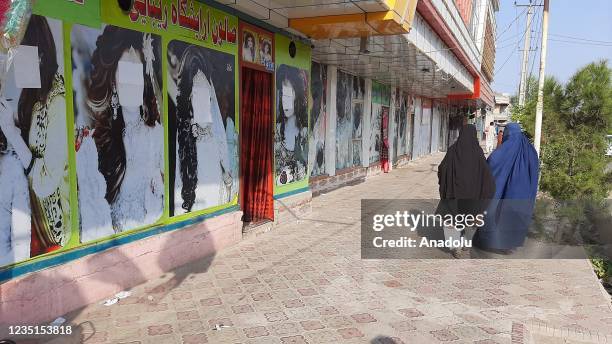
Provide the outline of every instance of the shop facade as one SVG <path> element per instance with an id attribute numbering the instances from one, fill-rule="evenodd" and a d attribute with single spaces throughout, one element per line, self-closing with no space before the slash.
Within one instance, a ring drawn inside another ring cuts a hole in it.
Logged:
<path id="1" fill-rule="evenodd" d="M 136 2 L 126 11 L 115 1 L 88 0 L 82 1 L 38 0 L 24 40 L 25 52 L 41 61 L 32 70 L 40 75 L 40 85 L 22 85 L 17 74 L 2 87 L 12 106 L 15 125 L 21 135 L 3 135 L 0 146 L 0 185 L 7 204 L 1 231 L 0 272 L 0 324 L 19 318 L 25 323 L 38 323 L 134 286 L 184 264 L 211 255 L 241 240 L 244 235 L 297 219 L 310 211 L 312 196 L 380 174 L 386 162 L 391 170 L 427 154 L 445 150 L 453 141 L 452 126 L 457 100 L 448 98 L 450 87 L 473 92 L 472 80 L 454 79 L 441 90 L 435 79 L 419 81 L 414 77 L 433 61 L 421 51 L 392 36 L 371 37 L 370 48 L 394 49 L 417 55 L 397 63 L 391 55 L 386 72 L 339 56 L 333 44 L 364 45 L 358 38 L 307 38 L 289 29 L 215 2 L 165 0 Z M 24 143 L 35 161 L 29 175 L 23 172 L 24 153 L 18 142 Z M 70 300 L 71 290 L 77 283 L 82 295 L 78 302 Z M 401 83 L 392 73 L 408 67 Z M 50 285 L 49 280 L 61 280 L 61 285 Z"/>

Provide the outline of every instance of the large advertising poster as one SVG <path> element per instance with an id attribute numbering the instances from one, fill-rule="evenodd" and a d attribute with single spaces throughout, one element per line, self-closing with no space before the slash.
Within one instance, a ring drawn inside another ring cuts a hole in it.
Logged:
<path id="1" fill-rule="evenodd" d="M 263 69 L 274 72 L 274 41 L 272 35 L 258 28 L 242 22 L 240 26 L 240 38 L 241 42 L 240 47 L 240 57 L 243 64 L 256 69 Z"/>
<path id="2" fill-rule="evenodd" d="M 343 169 L 359 165 L 361 164 L 361 144 L 363 107 L 363 103 L 365 84 L 365 80 L 361 78 L 339 71 L 338 70 L 337 85 L 337 101 L 336 106 L 337 116 L 336 139 L 336 169 Z"/>
<path id="3" fill-rule="evenodd" d="M 275 167 L 277 179 L 275 184 L 282 185 L 302 180 L 306 177 L 308 150 L 308 96 L 307 92 L 309 88 L 308 71 L 288 65 L 283 64 L 278 67 L 276 74 L 276 94 L 277 104 L 275 146 Z"/>
<path id="4" fill-rule="evenodd" d="M 66 93 L 64 79 L 64 66 L 62 22 L 33 14 L 12 66 L 2 87 L 2 97 L 0 101 L 0 267 L 59 249 L 66 245 L 71 238 L 70 193 L 68 157 L 68 143 L 66 129 Z"/>
<path id="5" fill-rule="evenodd" d="M 81 238 L 81 242 L 86 242 L 122 232 L 154 224 L 159 220 L 163 213 L 164 197 L 164 132 L 162 120 L 163 102 L 161 83 L 161 40 L 159 36 L 105 24 L 100 30 L 78 25 L 74 25 L 72 31 L 73 85 L 75 121 L 75 143 Z"/>
<path id="6" fill-rule="evenodd" d="M 171 167 L 171 216 L 205 209 L 229 203 L 238 195 L 238 137 L 235 114 L 235 56 L 225 53 L 186 43 L 182 41 L 174 40 L 169 43 L 167 52 L 168 58 L 168 90 L 169 147 Z"/>
<path id="7" fill-rule="evenodd" d="M 174 221 L 167 216 L 192 211 L 193 216 L 236 204 L 238 186 L 237 167 L 236 67 L 238 56 L 238 18 L 192 0 L 134 1 L 134 10 L 126 15 L 119 8 L 117 2 L 93 0 L 84 2 L 50 0 L 38 2 L 13 66 L 3 84 L 0 102 L 0 268 L 53 252 L 72 249 L 84 243 L 102 242 L 128 232 Z M 167 63 L 168 77 L 162 76 L 162 63 Z M 185 99 L 178 97 L 178 89 L 184 89 Z M 191 103 L 193 98 L 205 100 Z"/>
<path id="8" fill-rule="evenodd" d="M 313 61 L 311 69 L 311 87 L 312 101 L 311 118 L 310 122 L 311 128 L 309 140 L 309 157 L 308 159 L 311 176 L 321 175 L 325 173 L 325 138 L 327 115 L 326 101 L 327 85 L 327 66 Z"/>
<path id="9" fill-rule="evenodd" d="M 310 120 L 310 78 L 312 63 L 310 46 L 298 40 L 294 40 L 277 33 L 274 37 L 276 74 L 275 79 L 275 108 L 274 159 L 274 195 L 280 197 L 307 189 L 310 176 L 308 172 L 309 145 L 308 141 Z"/>

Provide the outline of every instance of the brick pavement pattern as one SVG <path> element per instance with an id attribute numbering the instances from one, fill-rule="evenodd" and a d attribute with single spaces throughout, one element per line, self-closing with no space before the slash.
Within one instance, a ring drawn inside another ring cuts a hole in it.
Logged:
<path id="1" fill-rule="evenodd" d="M 75 327 L 75 336 L 54 339 L 51 343 L 244 343 L 477 343 L 612 343 L 612 309 L 588 262 L 581 260 L 360 260 L 360 199 L 365 198 L 437 198 L 437 166 L 443 155 L 436 154 L 410 163 L 406 168 L 396 169 L 391 173 L 370 178 L 364 183 L 343 188 L 314 199 L 312 215 L 257 236 L 249 238 L 205 261 L 193 262 L 133 289 L 131 296 L 112 306 L 92 305 L 66 316 Z"/>

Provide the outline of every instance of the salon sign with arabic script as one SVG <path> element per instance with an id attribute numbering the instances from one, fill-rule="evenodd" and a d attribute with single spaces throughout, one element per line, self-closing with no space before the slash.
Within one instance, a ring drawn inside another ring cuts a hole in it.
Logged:
<path id="1" fill-rule="evenodd" d="M 157 33 L 163 34 L 168 33 L 191 38 L 217 46 L 231 45 L 236 47 L 238 36 L 238 19 L 219 10 L 194 0 L 135 0 L 131 11 L 127 13 L 122 12 L 115 1 L 104 1 L 102 7 L 102 17 L 104 22 L 113 24 L 126 25 L 131 28 L 146 27 Z"/>

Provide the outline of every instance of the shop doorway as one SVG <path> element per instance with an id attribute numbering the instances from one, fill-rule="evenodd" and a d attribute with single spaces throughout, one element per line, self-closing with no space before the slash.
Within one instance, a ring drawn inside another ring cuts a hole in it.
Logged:
<path id="1" fill-rule="evenodd" d="M 273 187 L 273 143 L 274 127 L 272 94 L 273 86 L 272 74 L 268 72 L 246 67 L 241 69 L 241 86 L 240 149 L 241 184 L 240 202 L 243 213 L 243 220 L 247 226 L 274 220 Z"/>

